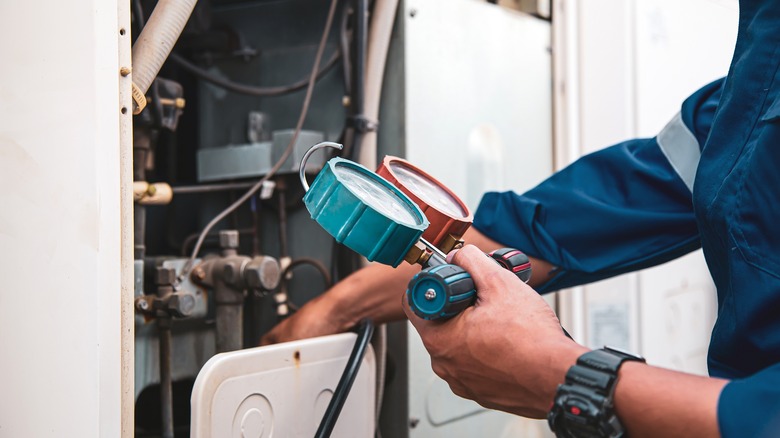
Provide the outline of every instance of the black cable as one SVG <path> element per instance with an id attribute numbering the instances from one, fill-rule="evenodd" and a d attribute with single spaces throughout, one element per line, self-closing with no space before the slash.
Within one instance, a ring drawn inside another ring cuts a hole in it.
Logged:
<path id="1" fill-rule="evenodd" d="M 145 25 L 145 18 L 143 9 L 141 4 L 141 0 L 133 0 L 132 7 L 133 5 L 133 17 L 135 22 L 137 23 L 138 33 L 140 36 L 140 32 Z"/>
<path id="2" fill-rule="evenodd" d="M 321 422 L 315 435 L 315 438 L 329 438 L 347 398 L 352 385 L 357 375 L 368 345 L 374 330 L 374 325 L 371 319 L 362 319 L 358 326 L 358 335 L 354 346 L 352 350 L 344 371 L 338 383 Z"/>
<path id="3" fill-rule="evenodd" d="M 237 93 L 242 94 L 259 97 L 269 97 L 287 94 L 306 88 L 309 82 L 308 77 L 288 85 L 262 87 L 240 83 L 215 75 L 191 62 L 180 55 L 171 52 L 169 58 L 186 71 L 223 89 Z M 340 57 L 340 51 L 336 50 L 317 73 L 315 80 L 318 80 L 337 64 L 337 62 Z"/>

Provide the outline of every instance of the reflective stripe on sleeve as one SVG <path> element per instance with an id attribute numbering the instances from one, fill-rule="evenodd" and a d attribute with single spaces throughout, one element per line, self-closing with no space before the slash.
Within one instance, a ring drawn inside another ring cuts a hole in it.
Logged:
<path id="1" fill-rule="evenodd" d="M 662 152 L 678 175 L 692 192 L 694 180 L 701 154 L 699 143 L 694 135 L 683 122 L 681 114 L 679 112 L 663 129 L 658 135 L 656 140 Z"/>

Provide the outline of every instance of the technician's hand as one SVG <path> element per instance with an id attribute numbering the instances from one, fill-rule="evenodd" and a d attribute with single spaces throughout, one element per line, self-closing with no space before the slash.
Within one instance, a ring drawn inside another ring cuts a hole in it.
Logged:
<path id="1" fill-rule="evenodd" d="M 266 345 L 340 333 L 346 330 L 343 323 L 340 319 L 341 312 L 333 308 L 328 295 L 323 295 L 312 300 L 303 306 L 297 311 L 277 325 L 262 337 L 260 345 Z"/>
<path id="2" fill-rule="evenodd" d="M 419 333 L 430 355 L 433 371 L 448 383 L 455 394 L 474 400 L 488 408 L 501 410 L 528 417 L 544 418 L 552 404 L 557 385 L 563 382 L 566 372 L 587 349 L 565 337 L 555 314 L 538 293 L 487 257 L 476 247 L 468 245 L 451 256 L 451 262 L 461 266 L 473 276 L 478 293 L 477 303 L 451 319 L 444 321 L 427 321 L 419 318 L 409 309 L 407 299 L 403 298 L 404 311 Z"/>

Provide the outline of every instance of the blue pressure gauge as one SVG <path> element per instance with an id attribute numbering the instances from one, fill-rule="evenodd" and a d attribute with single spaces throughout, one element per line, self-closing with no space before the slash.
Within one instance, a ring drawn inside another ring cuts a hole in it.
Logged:
<path id="1" fill-rule="evenodd" d="M 312 147 L 302 158 L 300 169 L 301 180 L 307 191 L 303 200 L 313 219 L 340 243 L 345 245 L 368 259 L 395 267 L 400 264 L 413 245 L 419 240 L 429 223 L 422 211 L 411 199 L 385 179 L 361 165 L 347 159 L 335 158 L 328 161 L 309 188 L 304 175 L 305 163 L 311 153 L 322 147 L 335 147 L 340 149 L 342 145 L 326 142 Z"/>

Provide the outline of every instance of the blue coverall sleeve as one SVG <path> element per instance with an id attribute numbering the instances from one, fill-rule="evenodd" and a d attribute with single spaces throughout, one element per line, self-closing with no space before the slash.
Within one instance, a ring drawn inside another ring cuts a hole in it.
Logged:
<path id="1" fill-rule="evenodd" d="M 749 377 L 733 380 L 725 386 L 720 396 L 718 404 L 718 421 L 721 434 L 724 438 L 738 437 L 774 438 L 780 435 L 780 364 L 775 364 Z"/>
<path id="2" fill-rule="evenodd" d="M 591 282 L 665 262 L 701 247 L 693 210 L 691 192 L 660 149 L 656 138 L 630 140 L 585 156 L 522 195 L 511 192 L 494 192 L 485 194 L 476 212 L 473 226 L 480 232 L 502 244 L 518 248 L 531 256 L 545 260 L 557 266 L 555 276 L 538 290 L 544 292 Z M 701 146 L 705 143 L 724 81 L 718 80 L 702 88 L 686 100 L 681 109 L 682 120 Z"/>

